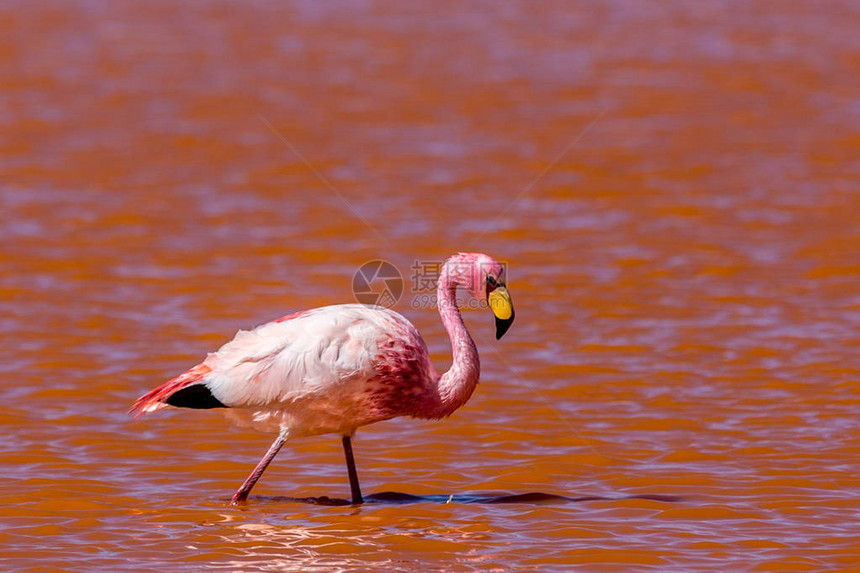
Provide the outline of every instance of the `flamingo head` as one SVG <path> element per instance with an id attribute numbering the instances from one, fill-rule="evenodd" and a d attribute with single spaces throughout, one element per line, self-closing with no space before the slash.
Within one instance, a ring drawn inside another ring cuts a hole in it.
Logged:
<path id="1" fill-rule="evenodd" d="M 473 297 L 486 301 L 494 313 L 496 325 L 496 340 L 500 339 L 508 330 L 514 321 L 514 311 L 510 295 L 506 287 L 505 266 L 489 256 L 481 253 L 459 253 L 449 259 L 446 265 L 448 273 L 457 277 L 456 283 L 464 287 Z"/>

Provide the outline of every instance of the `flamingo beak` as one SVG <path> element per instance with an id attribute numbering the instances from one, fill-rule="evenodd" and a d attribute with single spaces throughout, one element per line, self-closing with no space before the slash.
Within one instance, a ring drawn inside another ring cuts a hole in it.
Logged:
<path id="1" fill-rule="evenodd" d="M 514 311 L 510 295 L 505 285 L 500 285 L 488 294 L 488 301 L 495 317 L 496 327 L 496 340 L 500 339 L 508 330 L 513 322 L 514 318 Z"/>

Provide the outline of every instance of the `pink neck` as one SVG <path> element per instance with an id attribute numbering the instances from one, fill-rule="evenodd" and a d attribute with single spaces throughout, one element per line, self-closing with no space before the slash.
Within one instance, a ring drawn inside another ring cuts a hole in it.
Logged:
<path id="1" fill-rule="evenodd" d="M 450 276 L 443 266 L 437 289 L 437 297 L 441 320 L 448 334 L 452 344 L 453 360 L 450 369 L 441 376 L 438 385 L 439 397 L 441 402 L 439 416 L 447 416 L 466 402 L 472 394 L 478 382 L 480 373 L 480 363 L 476 346 L 467 330 L 456 302 L 456 287 L 466 283 L 465 279 L 456 275 Z"/>

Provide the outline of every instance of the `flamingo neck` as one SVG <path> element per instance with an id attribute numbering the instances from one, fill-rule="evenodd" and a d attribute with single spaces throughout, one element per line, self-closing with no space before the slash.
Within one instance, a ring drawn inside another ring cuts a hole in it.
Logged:
<path id="1" fill-rule="evenodd" d="M 442 272 L 438 283 L 437 296 L 441 320 L 449 336 L 452 346 L 453 359 L 451 367 L 439 379 L 438 387 L 440 402 L 439 417 L 447 416 L 465 403 L 471 396 L 478 382 L 480 373 L 480 364 L 477 349 L 464 323 L 456 301 L 456 287 L 460 284 L 465 284 L 458 275 L 451 276 L 446 272 Z"/>

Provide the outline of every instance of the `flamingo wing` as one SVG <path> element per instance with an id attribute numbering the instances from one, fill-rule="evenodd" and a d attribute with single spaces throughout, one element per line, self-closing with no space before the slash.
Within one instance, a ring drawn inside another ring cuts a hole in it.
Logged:
<path id="1" fill-rule="evenodd" d="M 353 382 L 370 380 L 377 372 L 381 347 L 391 341 L 406 338 L 419 341 L 416 346 L 427 348 L 412 325 L 400 315 L 388 310 L 357 305 L 335 305 L 301 312 L 267 323 L 249 331 L 240 330 L 234 338 L 193 368 L 153 390 L 136 401 L 131 410 L 137 415 L 154 411 L 169 405 L 196 408 L 273 408 L 324 396 L 329 400 L 340 393 L 345 401 L 356 389 L 347 387 Z"/>

